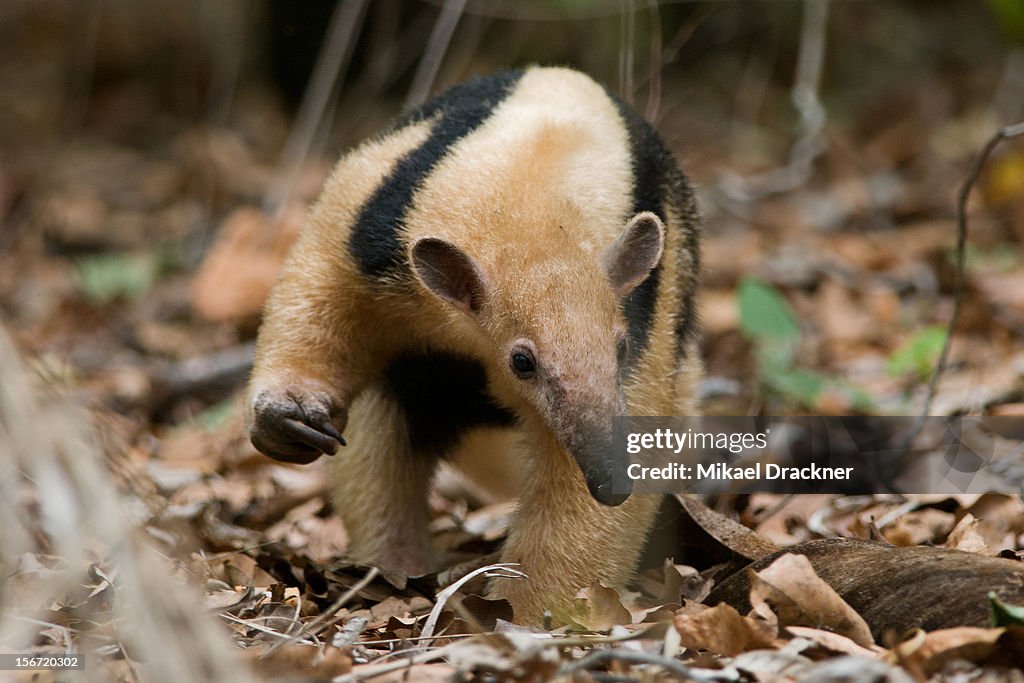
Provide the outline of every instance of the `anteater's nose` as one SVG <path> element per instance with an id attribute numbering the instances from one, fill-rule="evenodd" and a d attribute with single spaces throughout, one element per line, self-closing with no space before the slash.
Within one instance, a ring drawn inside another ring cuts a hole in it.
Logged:
<path id="1" fill-rule="evenodd" d="M 633 488 L 631 480 L 624 477 L 622 481 L 612 483 L 616 479 L 612 476 L 600 478 L 585 475 L 587 486 L 593 498 L 598 502 L 607 506 L 618 506 L 625 502 L 631 494 Z"/>
<path id="2" fill-rule="evenodd" d="M 599 503 L 610 506 L 621 505 L 632 493 L 632 481 L 625 474 L 629 461 L 625 452 L 616 450 L 609 430 L 601 431 L 591 429 L 583 430 L 586 437 L 577 434 L 575 439 L 570 439 L 569 449 L 582 473 L 591 496 Z"/>

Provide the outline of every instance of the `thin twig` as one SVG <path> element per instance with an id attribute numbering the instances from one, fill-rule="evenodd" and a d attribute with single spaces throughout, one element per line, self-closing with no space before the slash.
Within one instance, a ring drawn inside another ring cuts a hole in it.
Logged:
<path id="1" fill-rule="evenodd" d="M 417 68 L 405 105 L 407 109 L 418 106 L 426 100 L 433 87 L 442 60 L 447 51 L 466 4 L 466 0 L 446 0 L 440 15 L 435 24 L 423 56 Z"/>
<path id="2" fill-rule="evenodd" d="M 367 0 L 347 0 L 338 5 L 333 14 L 328 31 L 298 112 L 297 119 L 289 135 L 281 161 L 281 170 L 265 200 L 264 210 L 266 214 L 279 216 L 284 209 L 314 140 L 324 120 L 324 114 L 331 100 L 339 90 L 343 74 L 353 51 L 354 41 L 365 15 Z"/>
<path id="3" fill-rule="evenodd" d="M 172 363 L 153 372 L 154 393 L 160 397 L 153 403 L 162 403 L 166 401 L 175 400 L 183 396 L 217 389 L 226 393 L 245 383 L 249 373 L 252 369 L 255 346 L 255 342 L 246 342 L 232 347 L 193 357 Z"/>
<path id="4" fill-rule="evenodd" d="M 442 647 L 417 654 L 404 661 L 378 664 L 374 663 L 366 664 L 348 674 L 333 679 L 334 683 L 353 683 L 416 665 L 444 658 L 465 640 L 461 640 L 446 645 Z M 646 639 L 649 629 L 613 636 L 566 636 L 558 634 L 530 634 L 537 642 L 539 646 L 545 648 L 584 647 Z M 689 674 L 697 680 L 706 680 L 700 674 Z M 503 634 L 484 634 L 484 638 L 503 635 Z M 471 635 L 468 639 L 479 638 L 481 635 Z M 373 645 L 372 641 L 363 645 Z M 436 636 L 435 638 L 448 637 L 446 636 Z"/>
<path id="5" fill-rule="evenodd" d="M 271 646 L 261 655 L 261 659 L 268 657 L 274 651 L 283 645 L 300 640 L 308 635 L 315 635 L 321 633 L 333 623 L 335 614 L 353 597 L 373 581 L 381 573 L 378 568 L 372 567 L 363 578 L 342 595 L 331 605 L 308 624 L 286 640 L 279 641 Z"/>
<path id="6" fill-rule="evenodd" d="M 620 16 L 620 38 L 618 68 L 619 72 L 619 84 L 620 92 L 624 100 L 631 104 L 633 103 L 633 76 L 635 45 L 635 8 L 633 0 L 621 0 L 622 6 L 622 12 Z"/>
<path id="7" fill-rule="evenodd" d="M 367 618 L 363 617 L 351 617 L 338 634 L 335 635 L 331 644 L 337 648 L 347 647 L 355 643 L 366 627 L 369 622 Z"/>
<path id="8" fill-rule="evenodd" d="M 479 568 L 465 575 L 438 594 L 437 599 L 421 631 L 421 638 L 428 639 L 432 636 L 438 620 L 446 602 L 466 583 L 478 575 L 483 574 L 487 577 L 501 576 L 507 578 L 526 578 L 526 574 L 515 568 L 519 565 L 511 563 L 499 563 Z M 429 640 L 423 644 L 425 648 L 430 645 Z"/>
<path id="9" fill-rule="evenodd" d="M 336 683 L 353 683 L 414 666 L 441 659 L 449 653 L 456 642 L 434 650 L 419 653 L 403 661 L 391 662 L 380 664 L 367 664 L 349 673 L 332 679 Z"/>
<path id="10" fill-rule="evenodd" d="M 357 644 L 368 649 L 373 649 L 378 645 L 387 645 L 405 643 L 416 643 L 423 640 L 442 640 L 463 639 L 475 637 L 480 634 L 474 633 L 460 633 L 456 634 L 444 634 L 432 635 L 428 637 L 420 636 L 410 636 L 397 638 L 361 641 Z"/>
<path id="11" fill-rule="evenodd" d="M 563 666 L 558 672 L 557 676 L 568 676 L 580 671 L 602 666 L 614 661 L 657 666 L 690 680 L 701 681 L 721 680 L 719 672 L 707 673 L 699 672 L 672 658 L 656 654 L 622 649 L 601 649 L 592 651 L 582 658 Z"/>
<path id="12" fill-rule="evenodd" d="M 825 127 L 826 113 L 819 96 L 821 77 L 823 71 L 829 0 L 804 0 L 804 6 L 797 68 L 791 98 L 800 116 L 800 136 L 791 148 L 788 163 L 784 166 L 746 178 L 733 174 L 727 175 L 720 184 L 721 192 L 734 201 L 748 202 L 795 189 L 805 184 L 810 177 L 813 163 L 822 152 L 821 134 Z"/>
<path id="13" fill-rule="evenodd" d="M 650 40 L 648 98 L 645 115 L 648 122 L 656 122 L 661 104 L 662 90 L 661 74 L 662 70 L 662 28 L 659 3 L 655 0 L 650 0 L 649 8 L 650 26 Z"/>
<path id="14" fill-rule="evenodd" d="M 593 20 L 622 15 L 622 0 L 588 0 L 584 2 L 553 2 L 549 0 L 541 0 L 537 2 L 525 2 L 521 0 L 475 0 L 468 3 L 464 14 L 491 19 L 525 22 L 563 22 Z M 444 6 L 446 0 L 423 0 L 427 5 Z"/>
<path id="15" fill-rule="evenodd" d="M 966 245 L 968 233 L 967 203 L 971 191 L 976 183 L 989 156 L 1002 141 L 1024 134 L 1024 121 L 1010 126 L 1003 127 L 992 136 L 974 159 L 958 195 L 957 214 L 956 273 L 955 277 L 953 309 L 947 326 L 947 330 L 938 360 L 930 378 L 923 406 L 919 416 L 903 441 L 902 447 L 906 448 L 910 446 L 922 430 L 926 419 L 930 414 L 939 381 L 947 366 L 953 334 L 956 328 L 962 304 L 966 276 L 965 271 Z"/>
<path id="16" fill-rule="evenodd" d="M 274 638 L 280 639 L 284 642 L 291 642 L 293 637 L 264 625 L 260 624 L 258 619 L 245 619 L 226 613 L 216 613 L 219 618 L 244 626 L 249 629 L 254 630 Z M 297 642 L 302 642 L 305 644 L 313 645 L 313 641 L 304 641 L 301 639 Z M 263 620 L 269 619 L 275 617 L 264 617 Z"/>
<path id="17" fill-rule="evenodd" d="M 644 640 L 644 633 L 631 632 L 624 635 L 611 636 L 593 635 L 580 636 L 561 633 L 543 633 L 531 634 L 539 640 L 556 643 L 561 647 L 582 647 L 621 642 L 635 639 Z M 444 634 L 434 635 L 427 638 L 423 636 L 412 636 L 399 638 L 364 641 L 359 643 L 362 647 L 371 648 L 377 645 L 418 642 L 427 639 L 437 640 L 446 639 L 463 639 L 476 637 L 481 634 L 467 633 L 461 634 Z M 500 631 L 495 634 L 501 635 Z"/>

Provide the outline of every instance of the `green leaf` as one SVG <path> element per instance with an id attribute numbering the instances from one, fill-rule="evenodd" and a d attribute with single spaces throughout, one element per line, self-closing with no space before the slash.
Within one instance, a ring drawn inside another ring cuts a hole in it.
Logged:
<path id="1" fill-rule="evenodd" d="M 102 305 L 120 297 L 134 297 L 148 290 L 155 280 L 158 272 L 158 261 L 152 254 L 107 253 L 82 258 L 77 263 L 77 278 L 79 288 L 92 303 Z"/>
<path id="2" fill-rule="evenodd" d="M 207 408 L 195 417 L 195 421 L 201 429 L 207 432 L 216 432 L 227 426 L 235 416 L 237 406 L 234 398 L 228 398 L 212 405 Z"/>
<path id="3" fill-rule="evenodd" d="M 745 278 L 739 285 L 738 300 L 741 330 L 750 338 L 757 342 L 796 342 L 800 335 L 800 330 L 796 317 L 788 303 L 778 291 L 763 281 L 753 278 Z"/>
<path id="4" fill-rule="evenodd" d="M 988 0 L 989 8 L 995 16 L 1002 32 L 1011 40 L 1018 43 L 1024 42 L 1024 4 L 1019 0 Z"/>
<path id="5" fill-rule="evenodd" d="M 927 377 L 933 369 L 946 338 L 946 327 L 933 326 L 924 329 L 910 337 L 899 348 L 892 352 L 887 361 L 887 372 L 893 376 L 900 376 L 911 372 L 917 377 Z"/>
<path id="6" fill-rule="evenodd" d="M 875 400 L 872 396 L 862 389 L 847 382 L 840 382 L 840 389 L 849 402 L 852 408 L 858 412 L 867 413 L 873 412 L 878 408 Z"/>
<path id="7" fill-rule="evenodd" d="M 815 404 L 826 384 L 827 378 L 819 373 L 801 369 L 794 368 L 777 372 L 765 373 L 764 380 L 768 387 L 786 398 L 811 407 Z"/>
<path id="8" fill-rule="evenodd" d="M 1024 606 L 1004 603 L 998 597 L 994 591 L 990 591 L 988 595 L 990 622 L 992 627 L 1019 626 L 1024 626 Z"/>

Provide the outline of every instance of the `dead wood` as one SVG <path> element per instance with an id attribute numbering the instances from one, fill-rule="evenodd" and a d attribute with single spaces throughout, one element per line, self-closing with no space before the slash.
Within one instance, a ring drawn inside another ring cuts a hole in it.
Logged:
<path id="1" fill-rule="evenodd" d="M 750 610 L 749 593 L 750 589 L 749 570 L 760 571 L 784 553 L 802 554 L 810 560 L 816 573 L 837 591 L 841 597 L 865 619 L 878 643 L 891 633 L 899 635 L 916 628 L 931 630 L 961 626 L 988 626 L 988 592 L 994 592 L 1002 601 L 1018 604 L 1024 602 L 1024 564 L 1018 561 L 934 547 L 898 547 L 875 542 L 836 538 L 812 541 L 778 551 L 752 563 L 743 571 L 734 574 L 713 589 L 706 602 L 712 605 L 725 602 L 744 614 Z"/>

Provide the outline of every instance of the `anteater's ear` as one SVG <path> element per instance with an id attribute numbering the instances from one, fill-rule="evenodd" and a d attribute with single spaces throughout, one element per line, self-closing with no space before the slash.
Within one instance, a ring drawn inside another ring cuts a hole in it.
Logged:
<path id="1" fill-rule="evenodd" d="M 622 233 L 603 255 L 603 264 L 614 292 L 620 297 L 626 296 L 647 277 L 652 269 L 658 264 L 663 250 L 665 229 L 663 223 L 653 212 L 642 212 L 632 218 Z"/>
<path id="2" fill-rule="evenodd" d="M 418 240 L 412 245 L 411 260 L 413 271 L 426 288 L 441 298 L 470 314 L 475 315 L 480 311 L 486 296 L 486 280 L 482 272 L 473 259 L 456 246 L 442 239 L 427 237 Z"/>

